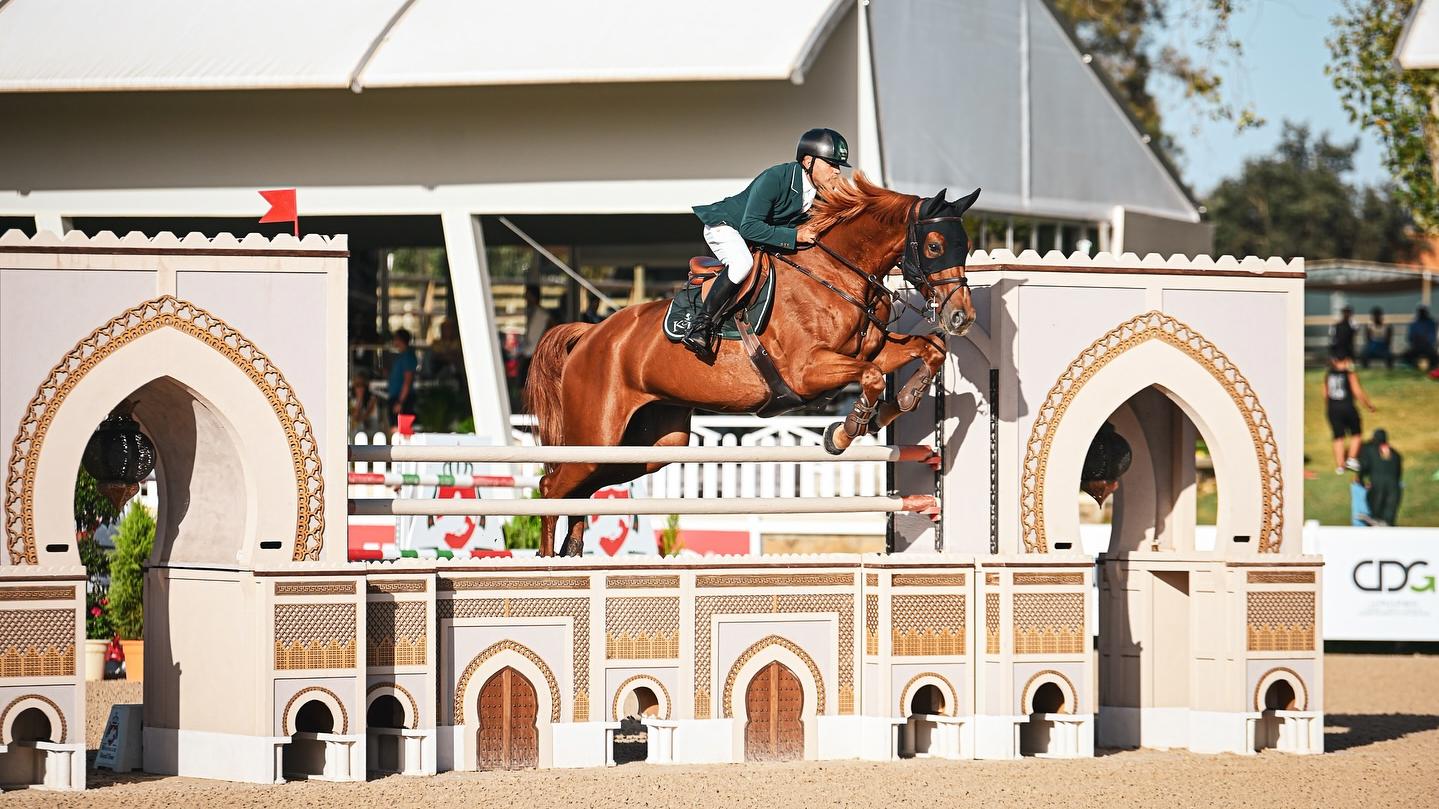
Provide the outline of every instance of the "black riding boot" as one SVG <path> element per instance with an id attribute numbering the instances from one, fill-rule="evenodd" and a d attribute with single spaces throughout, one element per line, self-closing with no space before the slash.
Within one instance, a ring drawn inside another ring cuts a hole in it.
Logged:
<path id="1" fill-rule="evenodd" d="M 711 359 L 715 356 L 720 327 L 720 316 L 729 305 L 737 286 L 729 277 L 727 271 L 721 271 L 717 277 L 703 303 L 703 310 L 692 323 L 682 342 L 686 347 L 702 359 Z"/>

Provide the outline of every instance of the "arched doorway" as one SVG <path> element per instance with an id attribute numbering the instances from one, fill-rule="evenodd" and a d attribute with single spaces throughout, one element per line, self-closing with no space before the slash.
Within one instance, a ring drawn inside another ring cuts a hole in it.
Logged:
<path id="1" fill-rule="evenodd" d="M 319 699 L 311 699 L 300 707 L 295 716 L 291 742 L 285 746 L 282 756 L 282 771 L 285 778 L 302 779 L 325 774 L 325 742 L 319 738 L 319 734 L 335 733 L 335 718 L 329 706 Z"/>
<path id="2" fill-rule="evenodd" d="M 538 765 L 538 731 L 536 723 L 538 700 L 533 684 L 515 669 L 507 666 L 490 677 L 481 688 L 478 705 L 479 729 L 477 733 L 478 767 L 483 770 L 532 768 Z"/>
<path id="3" fill-rule="evenodd" d="M 944 715 L 946 706 L 944 695 L 937 686 L 931 683 L 923 686 L 916 690 L 910 700 L 909 713 L 910 755 L 923 756 L 930 754 L 938 724 L 933 717 Z"/>
<path id="4" fill-rule="evenodd" d="M 44 753 L 36 748 L 36 742 L 58 742 L 50 718 L 38 706 L 21 709 L 12 724 L 8 752 L 0 755 L 0 787 L 17 787 L 44 784 Z"/>
<path id="5" fill-rule="evenodd" d="M 651 687 L 640 685 L 622 695 L 617 718 L 621 726 L 614 736 L 612 756 L 616 765 L 646 760 L 648 752 L 648 728 L 643 724 L 643 720 L 662 718 L 660 698 Z"/>
<path id="6" fill-rule="evenodd" d="M 804 755 L 804 729 L 801 717 L 804 699 L 803 688 L 797 676 L 780 662 L 774 661 L 762 668 L 749 682 L 746 692 L 747 721 L 745 731 L 745 756 L 748 761 L 785 761 L 802 759 Z"/>
<path id="7" fill-rule="evenodd" d="M 397 732 L 406 727 L 404 709 L 399 700 L 394 694 L 382 694 L 372 701 L 367 711 L 367 729 L 370 743 L 374 748 L 371 769 L 383 773 L 401 772 L 401 750 L 404 738 Z"/>

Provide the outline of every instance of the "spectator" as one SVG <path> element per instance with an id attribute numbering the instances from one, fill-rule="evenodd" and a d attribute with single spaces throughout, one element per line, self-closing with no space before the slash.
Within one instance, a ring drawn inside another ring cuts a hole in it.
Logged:
<path id="1" fill-rule="evenodd" d="M 1394 360 L 1392 349 L 1393 326 L 1384 323 L 1383 309 L 1376 306 L 1371 311 L 1371 322 L 1363 326 L 1364 346 L 1360 359 L 1361 367 L 1368 369 L 1370 360 L 1383 360 L 1387 368 L 1392 369 Z"/>
<path id="2" fill-rule="evenodd" d="M 1341 309 L 1340 318 L 1330 329 L 1329 351 L 1331 355 L 1346 359 L 1353 359 L 1355 355 L 1355 345 L 1356 330 L 1352 321 L 1353 307 L 1346 304 Z"/>
<path id="3" fill-rule="evenodd" d="M 532 284 L 525 287 L 526 319 L 525 331 L 519 347 L 519 386 L 523 388 L 534 353 L 540 339 L 551 324 L 551 313 L 541 306 L 541 288 L 537 285 Z"/>
<path id="4" fill-rule="evenodd" d="M 1436 342 L 1439 342 L 1439 326 L 1430 314 L 1427 306 L 1420 305 L 1416 310 L 1415 318 L 1408 328 L 1407 335 L 1408 346 L 1403 356 L 1405 362 L 1418 368 L 1418 360 L 1422 358 L 1426 361 L 1428 370 L 1432 372 L 1439 368 L 1439 353 L 1436 353 Z"/>
<path id="5" fill-rule="evenodd" d="M 1367 491 L 1366 501 L 1370 515 L 1377 524 L 1395 526 L 1402 492 L 1402 455 L 1388 443 L 1387 432 L 1383 429 L 1375 429 L 1371 442 L 1365 443 L 1359 454 L 1359 481 Z"/>
<path id="6" fill-rule="evenodd" d="M 357 371 L 352 379 L 352 395 L 350 417 L 351 432 L 362 432 L 369 435 L 381 429 L 378 400 L 370 389 L 370 375 L 364 371 Z"/>
<path id="7" fill-rule="evenodd" d="M 401 414 L 413 415 L 415 411 L 415 385 L 418 362 L 417 356 L 411 346 L 412 336 L 408 329 L 400 328 L 394 334 L 393 345 L 396 355 L 390 366 L 387 392 L 389 400 L 391 426 L 397 426 Z"/>
<path id="8" fill-rule="evenodd" d="M 1358 472 L 1357 457 L 1361 441 L 1362 426 L 1359 413 L 1355 404 L 1356 399 L 1372 412 L 1376 409 L 1363 390 L 1354 371 L 1352 360 L 1346 357 L 1331 355 L 1324 379 L 1324 387 L 1326 402 L 1326 413 L 1332 432 L 1336 474 L 1343 474 L 1346 468 Z"/>

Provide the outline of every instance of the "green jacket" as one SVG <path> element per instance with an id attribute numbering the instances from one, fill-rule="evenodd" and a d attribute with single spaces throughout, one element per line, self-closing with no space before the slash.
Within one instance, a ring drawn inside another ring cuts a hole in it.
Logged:
<path id="1" fill-rule="evenodd" d="M 788 162 L 773 166 L 763 171 L 740 193 L 709 205 L 696 206 L 692 209 L 703 223 L 710 226 L 728 225 L 734 228 L 749 242 L 790 250 L 796 247 L 796 225 L 808 217 L 803 208 L 803 185 L 802 168 L 798 162 Z"/>

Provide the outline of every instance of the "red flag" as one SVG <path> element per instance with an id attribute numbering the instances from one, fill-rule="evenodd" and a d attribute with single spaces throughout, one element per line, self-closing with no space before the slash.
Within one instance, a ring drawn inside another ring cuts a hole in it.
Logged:
<path id="1" fill-rule="evenodd" d="M 296 188 L 276 190 L 263 190 L 258 192 L 271 206 L 268 212 L 260 218 L 259 223 L 286 222 L 294 222 L 294 236 L 299 237 Z"/>

